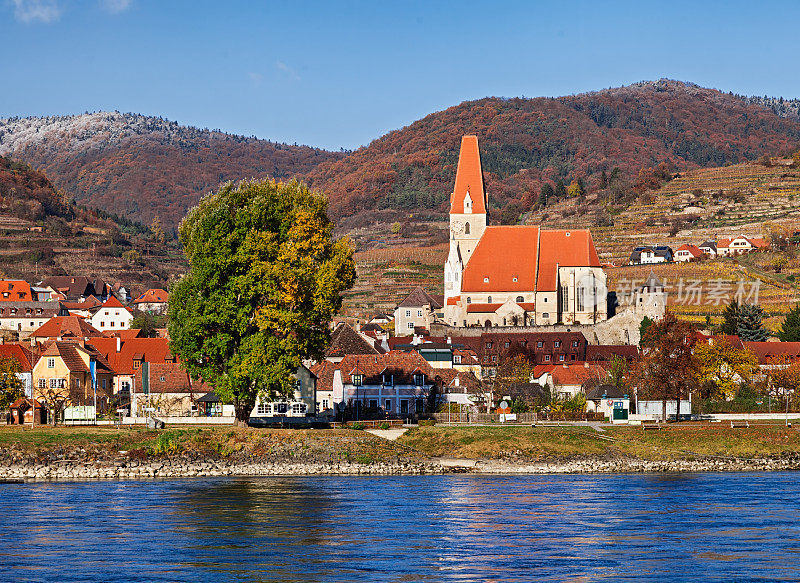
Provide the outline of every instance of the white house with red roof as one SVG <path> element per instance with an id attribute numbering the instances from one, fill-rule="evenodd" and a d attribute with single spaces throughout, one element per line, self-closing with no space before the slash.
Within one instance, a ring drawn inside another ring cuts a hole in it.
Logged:
<path id="1" fill-rule="evenodd" d="M 769 249 L 769 244 L 766 240 L 759 238 L 750 238 L 743 236 L 739 236 L 734 238 L 726 238 L 718 240 L 716 246 L 717 255 L 722 257 L 743 254 L 754 250 Z"/>
<path id="2" fill-rule="evenodd" d="M 129 329 L 133 318 L 131 310 L 121 304 L 119 300 L 112 296 L 102 304 L 92 309 L 92 314 L 89 320 L 94 328 L 102 332 Z"/>
<path id="3" fill-rule="evenodd" d="M 674 257 L 676 262 L 688 262 L 697 260 L 704 256 L 704 251 L 699 248 L 698 246 L 689 244 L 684 244 L 676 250 Z"/>
<path id="4" fill-rule="evenodd" d="M 148 290 L 136 298 L 132 303 L 134 307 L 142 311 L 159 314 L 167 314 L 169 296 L 168 292 L 162 289 L 153 288 Z"/>
<path id="5" fill-rule="evenodd" d="M 487 226 L 488 197 L 485 190 L 477 138 L 473 135 L 463 136 L 450 212 L 450 250 L 444 269 L 444 320 L 451 326 L 506 326 L 572 324 L 594 324 L 607 319 L 606 275 L 601 266 L 590 232 L 584 229 L 544 230 L 537 226 Z"/>

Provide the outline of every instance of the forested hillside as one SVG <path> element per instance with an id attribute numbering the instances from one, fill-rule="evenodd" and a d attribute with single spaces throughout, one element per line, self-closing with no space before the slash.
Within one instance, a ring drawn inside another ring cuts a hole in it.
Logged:
<path id="1" fill-rule="evenodd" d="M 167 240 L 163 232 L 101 211 L 76 204 L 63 192 L 56 189 L 44 174 L 19 161 L 0 156 L 0 278 L 11 278 L 32 281 L 51 275 L 82 275 L 124 282 L 128 289 L 142 290 L 155 285 L 162 287 L 187 268 L 177 242 Z"/>
<path id="2" fill-rule="evenodd" d="M 78 201 L 150 224 L 157 216 L 167 228 L 175 228 L 188 210 L 204 194 L 217 188 L 222 181 L 256 177 L 288 178 L 303 174 L 321 162 L 340 158 L 342 154 L 303 146 L 289 145 L 184 126 L 159 118 L 115 112 L 103 112 L 73 116 L 0 119 L 0 154 L 12 155 L 46 172 L 56 185 Z"/>
<path id="3" fill-rule="evenodd" d="M 494 214 L 514 203 L 522 213 L 534 205 L 545 182 L 558 186 L 580 180 L 584 189 L 593 189 L 614 172 L 633 181 L 640 171 L 664 163 L 669 172 L 707 166 L 721 166 L 759 158 L 764 154 L 786 153 L 800 147 L 800 122 L 793 113 L 795 102 L 766 102 L 759 98 L 746 98 L 675 81 L 665 80 L 559 98 L 488 98 L 464 103 L 430 115 L 402 129 L 387 134 L 341 160 L 327 161 L 309 173 L 310 183 L 330 194 L 333 211 L 340 219 L 362 214 L 365 209 L 390 209 L 443 212 L 453 184 L 461 135 L 471 132 L 479 136 L 483 168 Z M 344 222 L 354 225 L 359 222 L 352 218 Z"/>

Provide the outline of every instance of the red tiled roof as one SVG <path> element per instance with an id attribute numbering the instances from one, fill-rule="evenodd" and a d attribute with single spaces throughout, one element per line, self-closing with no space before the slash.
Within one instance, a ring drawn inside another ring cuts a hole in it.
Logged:
<path id="1" fill-rule="evenodd" d="M 83 318 L 76 316 L 55 316 L 29 335 L 36 338 L 48 338 L 69 337 L 80 338 L 101 336 L 101 332 L 95 328 Z"/>
<path id="2" fill-rule="evenodd" d="M 558 283 L 557 267 L 572 267 L 583 266 L 600 267 L 600 262 L 589 230 L 542 230 L 540 241 L 538 276 L 535 288 L 526 288 L 531 290 L 542 291 L 556 291 Z"/>
<path id="3" fill-rule="evenodd" d="M 745 341 L 743 346 L 751 351 L 758 359 L 760 364 L 769 364 L 772 359 L 782 357 L 786 357 L 790 359 L 796 359 L 800 358 L 800 342 L 761 342 Z"/>
<path id="4" fill-rule="evenodd" d="M 457 302 L 460 301 L 460 296 L 456 296 L 454 297 L 448 298 L 447 303 L 447 305 L 452 306 L 457 305 Z"/>
<path id="5" fill-rule="evenodd" d="M 213 389 L 204 383 L 197 381 L 192 381 L 186 370 L 178 363 L 165 363 L 151 363 L 149 366 L 149 378 L 150 384 L 149 389 L 151 393 L 196 393 L 202 395 Z M 136 370 L 134 375 L 136 388 L 142 386 L 142 368 Z"/>
<path id="6" fill-rule="evenodd" d="M 717 242 L 717 248 L 725 248 L 729 247 L 730 243 L 731 243 L 732 239 L 719 239 Z"/>
<path id="7" fill-rule="evenodd" d="M 486 228 L 463 272 L 462 287 L 462 294 L 496 291 L 535 291 L 536 271 L 538 252 L 539 226 L 502 226 Z"/>
<path id="8" fill-rule="evenodd" d="M 694 257 L 699 257 L 703 255 L 703 251 L 698 247 L 694 245 L 689 244 L 685 244 L 675 250 L 676 256 L 679 251 L 687 251 Z"/>
<path id="9" fill-rule="evenodd" d="M 533 302 L 521 302 L 517 304 L 526 311 L 532 312 L 535 311 L 535 303 Z"/>
<path id="10" fill-rule="evenodd" d="M 124 308 L 123 304 L 115 297 L 111 296 L 106 302 L 102 304 L 103 307 L 110 308 Z"/>
<path id="11" fill-rule="evenodd" d="M 30 284 L 22 280 L 4 280 L 0 282 L 0 301 L 32 301 L 33 299 Z"/>
<path id="12" fill-rule="evenodd" d="M 136 338 L 120 340 L 120 352 L 116 350 L 118 338 L 96 337 L 89 340 L 90 344 L 102 355 L 103 355 L 115 371 L 122 374 L 133 374 L 136 370 L 133 366 L 134 360 L 143 360 L 152 364 L 162 364 L 173 358 L 172 354 L 169 349 L 169 340 L 164 338 Z"/>
<path id="13" fill-rule="evenodd" d="M 32 371 L 33 365 L 35 363 L 34 356 L 28 349 L 18 344 L 2 344 L 0 347 L 0 358 L 11 358 L 15 360 L 19 363 L 22 372 L 28 372 Z"/>
<path id="14" fill-rule="evenodd" d="M 431 379 L 435 378 L 434 370 L 426 360 L 415 351 L 406 352 L 398 351 L 392 351 L 386 354 L 376 355 L 348 355 L 340 362 L 332 365 L 342 373 L 342 379 L 345 384 L 352 384 L 352 374 L 360 374 L 364 375 L 363 384 L 376 384 L 382 381 L 381 375 L 393 375 L 396 384 L 407 384 L 413 382 L 413 374 L 418 373 L 424 374 Z M 318 383 L 322 381 L 326 371 L 322 369 L 318 371 L 312 368 L 312 372 L 319 377 Z"/>
<path id="15" fill-rule="evenodd" d="M 606 368 L 598 363 L 591 363 L 587 366 L 582 362 L 578 361 L 566 365 L 559 365 L 554 367 L 551 372 L 554 386 L 573 385 L 581 385 L 586 381 L 592 379 L 603 379 L 606 375 Z"/>
<path id="16" fill-rule="evenodd" d="M 763 239 L 758 238 L 758 239 L 752 238 L 754 239 L 748 239 L 753 246 L 757 248 L 767 248 L 771 245 L 768 242 Z"/>
<path id="17" fill-rule="evenodd" d="M 164 289 L 152 288 L 140 295 L 137 299 L 133 301 L 134 304 L 143 303 L 167 303 L 169 294 Z"/>
<path id="18" fill-rule="evenodd" d="M 451 214 L 464 214 L 464 200 L 468 191 L 472 200 L 472 213 L 481 214 L 486 212 L 486 196 L 479 152 L 477 135 L 466 135 L 462 138 L 454 189 L 451 198 Z"/>

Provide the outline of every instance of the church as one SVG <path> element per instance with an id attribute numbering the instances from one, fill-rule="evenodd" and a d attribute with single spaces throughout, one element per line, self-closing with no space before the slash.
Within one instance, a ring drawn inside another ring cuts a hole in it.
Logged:
<path id="1" fill-rule="evenodd" d="M 487 226 L 488 195 L 485 190 L 477 136 L 463 136 L 450 208 L 450 237 L 449 254 L 444 267 L 444 320 L 448 325 L 457 327 L 544 326 L 560 324 L 593 324 L 607 320 L 607 298 L 606 275 L 602 268 L 589 229 L 566 230 L 544 229 L 538 226 Z"/>

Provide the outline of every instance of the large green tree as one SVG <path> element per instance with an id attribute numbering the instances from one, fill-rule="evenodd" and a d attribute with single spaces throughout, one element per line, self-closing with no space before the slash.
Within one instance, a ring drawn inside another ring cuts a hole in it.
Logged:
<path id="1" fill-rule="evenodd" d="M 0 358 L 0 411 L 8 410 L 9 406 L 15 401 L 24 395 L 24 386 L 23 382 L 17 375 L 21 372 L 21 368 L 17 360 L 10 358 Z"/>
<path id="2" fill-rule="evenodd" d="M 723 312 L 723 321 L 720 327 L 720 332 L 727 335 L 738 335 L 738 323 L 740 311 L 740 307 L 738 301 L 735 299 L 728 304 Z"/>
<path id="3" fill-rule="evenodd" d="M 209 383 L 223 402 L 235 405 L 237 420 L 246 421 L 257 397 L 275 398 L 292 392 L 291 376 L 303 358 L 320 358 L 330 339 L 329 322 L 341 305 L 341 292 L 354 284 L 355 272 L 352 247 L 348 239 L 334 240 L 325 197 L 296 182 L 284 183 L 268 180 L 225 184 L 217 193 L 207 196 L 184 218 L 178 233 L 191 269 L 188 274 L 172 286 L 169 305 L 171 347 L 192 375 Z"/>

